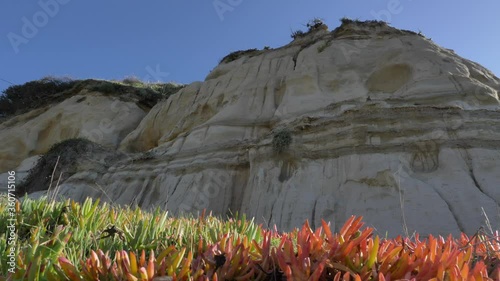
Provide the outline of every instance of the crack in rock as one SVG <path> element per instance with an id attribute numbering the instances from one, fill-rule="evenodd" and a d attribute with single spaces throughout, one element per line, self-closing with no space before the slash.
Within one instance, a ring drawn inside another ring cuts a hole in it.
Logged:
<path id="1" fill-rule="evenodd" d="M 494 202 L 498 205 L 499 205 L 499 202 L 498 202 L 490 195 L 486 192 L 484 191 L 476 177 L 474 173 L 474 167 L 473 169 L 472 159 L 468 150 L 466 149 L 464 149 L 465 155 L 464 160 L 466 164 L 471 178 L 474 183 L 475 187 L 483 194 Z"/>

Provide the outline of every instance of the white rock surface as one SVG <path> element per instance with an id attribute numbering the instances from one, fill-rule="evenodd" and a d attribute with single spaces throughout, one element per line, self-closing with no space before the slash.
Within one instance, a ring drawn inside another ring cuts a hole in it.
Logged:
<path id="1" fill-rule="evenodd" d="M 29 171 L 37 162 L 40 157 L 41 156 L 32 156 L 22 161 L 22 162 L 19 166 L 14 169 L 10 170 L 15 172 L 15 176 L 14 185 L 17 185 L 21 183 L 27 176 Z M 7 183 L 8 181 L 9 175 L 9 171 L 7 171 L 7 172 L 0 174 L 0 193 L 3 193 L 8 191 Z"/>
<path id="2" fill-rule="evenodd" d="M 484 68 L 436 45 L 431 41 L 415 34 L 405 33 L 388 27 L 346 26 L 334 32 L 320 31 L 278 49 L 265 51 L 252 57 L 244 56 L 234 61 L 217 66 L 203 82 L 193 83 L 151 110 L 120 144 L 122 151 L 148 152 L 148 156 L 120 162 L 100 178 L 85 170 L 76 174 L 62 184 L 60 194 L 81 200 L 88 196 L 99 197 L 107 201 L 150 208 L 158 206 L 176 212 L 199 212 L 205 208 L 219 214 L 238 211 L 255 217 L 257 222 L 289 230 L 309 220 L 313 226 L 319 226 L 322 218 L 330 222 L 338 229 L 350 215 L 362 215 L 367 225 L 374 226 L 380 235 L 393 236 L 416 231 L 422 234 L 457 235 L 461 230 L 472 235 L 484 221 L 483 208 L 494 227 L 499 227 L 500 177 L 500 105 L 499 100 L 500 80 Z M 282 154 L 273 150 L 273 135 L 285 128 L 293 140 Z M 110 144 L 116 144 L 120 139 L 115 133 L 104 139 Z M 14 167 L 21 160 L 11 161 L 1 167 Z M 18 144 L 27 137 L 16 132 Z M 32 150 L 39 146 L 36 137 L 31 144 Z M 27 121 L 25 129 L 35 126 Z M 128 129 L 135 123 L 122 124 Z M 93 129 L 95 122 L 85 126 Z"/>

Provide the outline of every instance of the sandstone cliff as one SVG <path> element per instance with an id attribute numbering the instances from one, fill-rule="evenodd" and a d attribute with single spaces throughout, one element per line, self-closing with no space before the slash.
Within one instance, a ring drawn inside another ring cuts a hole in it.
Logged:
<path id="1" fill-rule="evenodd" d="M 174 212 L 196 212 L 207 209 L 223 215 L 238 211 L 254 217 L 259 222 L 288 230 L 309 220 L 312 226 L 318 226 L 323 218 L 338 227 L 351 215 L 361 215 L 384 236 L 416 231 L 423 234 L 474 233 L 484 221 L 483 209 L 496 229 L 500 226 L 499 206 L 500 198 L 500 104 L 499 100 L 500 80 L 485 68 L 435 44 L 421 35 L 392 28 L 383 23 L 344 21 L 340 27 L 331 32 L 322 28 L 315 28 L 287 45 L 277 49 L 242 52 L 225 59 L 201 82 L 192 83 L 146 112 L 132 102 L 116 101 L 97 92 L 84 92 L 47 109 L 29 112 L 1 124 L 0 172 L 15 168 L 25 158 L 44 153 L 55 143 L 68 138 L 83 136 L 82 130 L 90 130 L 99 138 L 91 140 L 108 147 L 116 147 L 128 156 L 105 166 L 106 170 L 79 169 L 61 184 L 59 194 L 81 200 L 88 195 L 119 204 L 134 204 L 149 208 L 159 206 Z M 77 102 L 85 96 L 86 102 Z"/>

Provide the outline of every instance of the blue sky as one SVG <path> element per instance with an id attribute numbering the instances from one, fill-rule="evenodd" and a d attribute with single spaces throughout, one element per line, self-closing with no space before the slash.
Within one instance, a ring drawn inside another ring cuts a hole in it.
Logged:
<path id="1" fill-rule="evenodd" d="M 145 80 L 175 81 L 181 83 L 200 81 L 215 67 L 220 59 L 230 52 L 243 49 L 281 46 L 291 41 L 291 30 L 305 29 L 304 24 L 312 18 L 319 17 L 332 29 L 340 24 L 339 19 L 345 16 L 359 20 L 374 19 L 385 20 L 397 28 L 421 31 L 440 45 L 454 50 L 460 55 L 483 65 L 500 76 L 500 38 L 499 34 L 500 22 L 500 0 L 473 1 L 461 0 L 450 1 L 412 0 L 354 0 L 350 1 L 314 0 L 155 0 L 145 1 L 119 0 L 47 0 L 33 1 L 3 0 L 0 6 L 0 80 L 0 91 L 11 85 L 3 80 L 19 84 L 49 75 L 79 78 L 121 79 L 127 76 L 136 76 Z"/>

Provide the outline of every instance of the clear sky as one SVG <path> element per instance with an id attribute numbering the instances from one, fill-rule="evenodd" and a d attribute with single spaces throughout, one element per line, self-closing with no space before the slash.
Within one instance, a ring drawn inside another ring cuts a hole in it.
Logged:
<path id="1" fill-rule="evenodd" d="M 230 52 L 243 49 L 281 46 L 291 41 L 291 30 L 306 29 L 303 25 L 313 18 L 321 18 L 332 30 L 340 24 L 339 19 L 345 17 L 362 20 L 375 19 L 388 21 L 394 27 L 422 32 L 444 47 L 452 49 L 461 56 L 478 62 L 500 76 L 500 0 L 471 1 L 467 0 L 353 0 L 349 1 L 331 0 L 213 0 L 196 1 L 192 0 L 41 0 L 37 1 L 3 0 L 0 6 L 0 91 L 11 85 L 3 80 L 18 84 L 50 75 L 80 78 L 121 79 L 127 76 L 136 76 L 143 80 L 186 83 L 203 80 L 220 59 Z"/>

